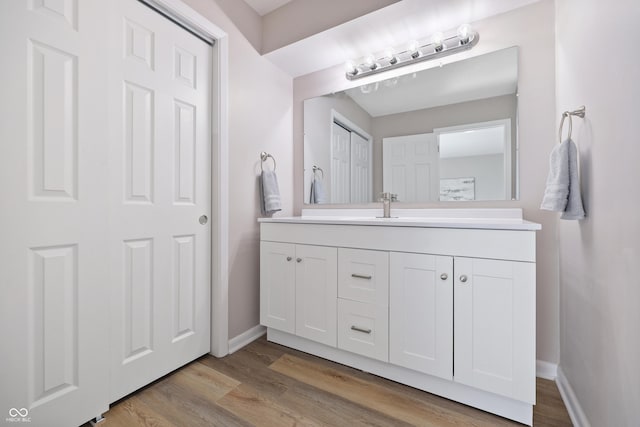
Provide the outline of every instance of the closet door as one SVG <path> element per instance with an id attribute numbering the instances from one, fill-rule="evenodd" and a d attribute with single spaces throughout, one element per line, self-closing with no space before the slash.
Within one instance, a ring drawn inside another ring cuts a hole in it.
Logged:
<path id="1" fill-rule="evenodd" d="M 12 418 L 18 425 L 29 419 L 29 426 L 77 426 L 107 410 L 108 318 L 107 267 L 107 179 L 106 107 L 98 101 L 106 98 L 106 62 L 103 35 L 106 31 L 104 16 L 107 2 L 99 0 L 2 0 L 0 4 L 0 48 L 2 52 L 0 112 L 0 198 L 2 205 L 0 212 L 0 341 L 1 345 L 0 384 L 1 419 Z"/>
<path id="2" fill-rule="evenodd" d="M 331 191 L 329 199 L 330 203 L 347 203 L 351 202 L 350 195 L 351 162 L 350 157 L 351 150 L 350 148 L 351 132 L 334 122 L 332 125 L 331 165 L 331 174 L 330 172 L 331 181 L 330 185 Z"/>
<path id="3" fill-rule="evenodd" d="M 109 102 L 111 127 L 110 140 L 110 222 L 111 356 L 110 401 L 114 401 L 209 351 L 210 345 L 210 183 L 211 47 L 137 0 L 118 0 L 114 1 L 111 19 Z"/>

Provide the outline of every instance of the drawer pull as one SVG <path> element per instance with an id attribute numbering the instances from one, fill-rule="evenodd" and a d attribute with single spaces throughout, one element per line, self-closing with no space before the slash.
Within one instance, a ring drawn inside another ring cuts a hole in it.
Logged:
<path id="1" fill-rule="evenodd" d="M 447 280 L 448 278 L 448 277 L 447 273 L 442 273 L 440 277 L 442 281 L 443 280 Z"/>
<path id="2" fill-rule="evenodd" d="M 291 261 L 292 259 L 292 257 L 291 256 L 287 256 L 286 259 L 287 261 Z"/>
<path id="3" fill-rule="evenodd" d="M 468 279 L 466 275 L 461 275 L 460 278 L 460 282 L 464 283 L 467 282 Z"/>
<path id="4" fill-rule="evenodd" d="M 366 329 L 355 326 L 351 326 L 351 330 L 358 331 L 356 332 L 361 332 L 367 334 L 369 334 L 373 331 L 370 329 Z"/>
<path id="5" fill-rule="evenodd" d="M 354 278 L 358 278 L 362 279 L 371 280 L 372 278 L 372 276 L 370 275 L 362 275 L 354 273 L 350 275 Z"/>

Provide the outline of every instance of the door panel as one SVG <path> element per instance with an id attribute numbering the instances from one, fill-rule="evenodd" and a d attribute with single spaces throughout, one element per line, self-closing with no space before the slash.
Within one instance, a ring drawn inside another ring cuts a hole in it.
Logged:
<path id="1" fill-rule="evenodd" d="M 305 245 L 296 245 L 296 285 L 295 298 L 296 316 L 295 314 L 296 335 L 334 347 L 337 345 L 337 248 Z"/>
<path id="2" fill-rule="evenodd" d="M 100 36 L 107 31 L 104 21 L 105 3 L 97 0 L 33 1 L 0 1 L 0 48 L 4 54 L 0 77 L 2 84 L 0 134 L 0 198 L 4 208 L 0 210 L 0 284 L 4 297 L 0 299 L 0 340 L 4 347 L 0 369 L 0 398 L 4 419 L 10 408 L 26 409 L 31 426 L 62 426 L 79 425 L 107 409 L 108 372 L 104 367 L 108 365 L 108 306 L 100 303 L 108 299 L 106 259 L 107 213 L 105 198 L 108 170 L 104 160 L 107 156 L 106 109 L 95 100 L 106 98 L 106 68 L 102 59 L 106 46 Z"/>
<path id="3" fill-rule="evenodd" d="M 446 379 L 451 380 L 453 367 L 453 261 L 451 257 L 391 252 L 390 257 L 390 277 L 393 284 L 390 288 L 390 362 L 402 366 Z"/>
<path id="4" fill-rule="evenodd" d="M 210 179 L 211 49 L 208 45 L 141 3 L 133 0 L 119 0 L 112 5 L 110 43 L 109 112 L 111 123 L 109 163 L 111 172 L 110 189 L 110 250 L 112 330 L 112 375 L 110 401 L 114 401 L 178 367 L 209 351 L 210 259 L 210 222 L 198 223 L 201 215 L 210 216 Z"/>
<path id="5" fill-rule="evenodd" d="M 535 404 L 535 303 L 535 264 L 518 262 L 468 258 L 456 258 L 456 275 L 454 286 L 456 304 L 454 313 L 455 333 L 455 381 L 495 393 Z"/>
<path id="6" fill-rule="evenodd" d="M 291 333 L 295 333 L 295 245 L 286 243 L 266 242 L 262 240 L 260 254 L 260 323 L 265 326 Z"/>
<path id="7" fill-rule="evenodd" d="M 350 190 L 351 186 L 350 181 L 351 177 L 350 170 L 350 143 L 351 133 L 341 126 L 333 122 L 332 127 L 331 171 L 331 186 L 330 184 L 331 191 L 329 199 L 331 203 L 350 203 Z"/>
<path id="8" fill-rule="evenodd" d="M 371 143 L 356 133 L 351 131 L 351 184 L 350 195 L 351 203 L 367 203 L 372 201 L 372 184 L 371 155 Z"/>

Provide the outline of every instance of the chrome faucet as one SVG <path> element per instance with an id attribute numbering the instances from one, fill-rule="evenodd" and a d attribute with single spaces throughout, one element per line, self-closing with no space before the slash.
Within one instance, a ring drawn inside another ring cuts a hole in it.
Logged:
<path id="1" fill-rule="evenodd" d="M 390 218 L 391 216 L 390 217 L 391 202 L 393 202 L 397 201 L 397 194 L 393 194 L 389 192 L 385 192 L 380 194 L 381 199 L 380 197 L 379 201 L 383 203 L 383 218 Z"/>

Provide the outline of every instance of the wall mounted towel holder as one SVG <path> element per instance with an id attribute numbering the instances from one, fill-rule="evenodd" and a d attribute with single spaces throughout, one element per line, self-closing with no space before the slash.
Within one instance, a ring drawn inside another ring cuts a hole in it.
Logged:
<path id="1" fill-rule="evenodd" d="M 562 143 L 562 134 L 565 118 L 569 117 L 569 124 L 567 140 L 571 138 L 572 128 L 572 116 L 577 116 L 584 119 L 586 110 L 585 106 L 582 106 L 577 109 L 572 111 L 566 111 L 562 113 L 562 117 L 559 128 L 559 143 Z"/>
<path id="2" fill-rule="evenodd" d="M 267 158 L 271 158 L 273 162 L 273 171 L 277 170 L 276 169 L 276 162 L 274 157 L 270 154 L 263 151 L 263 152 L 260 153 L 261 165 L 261 171 L 264 171 L 263 164 L 269 159 Z"/>
<path id="3" fill-rule="evenodd" d="M 312 168 L 313 174 L 315 175 L 318 170 L 321 174 L 322 179 L 324 179 L 324 171 L 319 167 L 314 165 Z"/>

